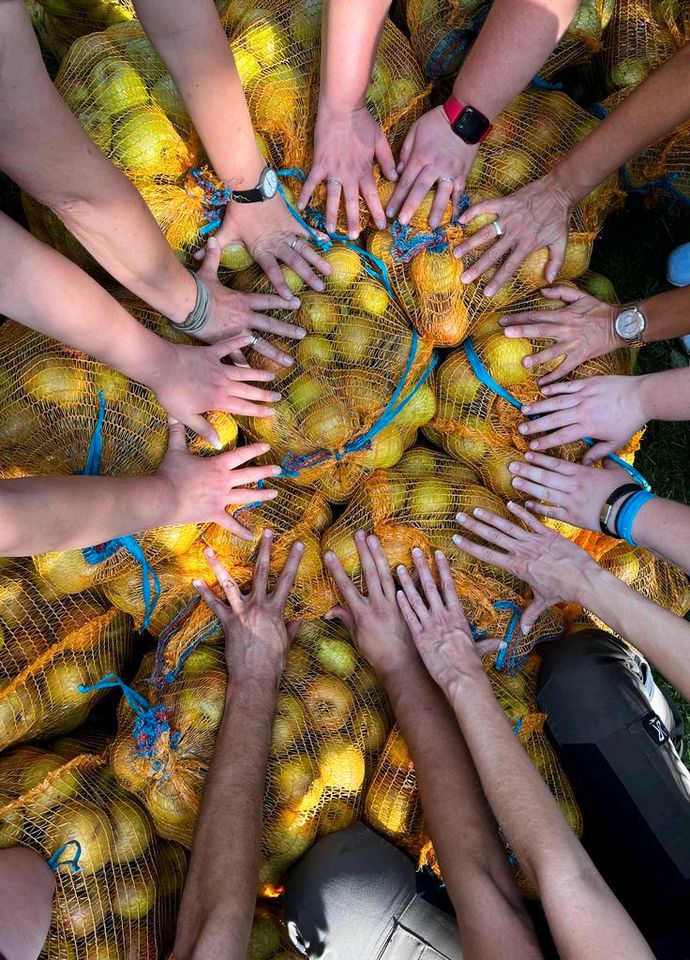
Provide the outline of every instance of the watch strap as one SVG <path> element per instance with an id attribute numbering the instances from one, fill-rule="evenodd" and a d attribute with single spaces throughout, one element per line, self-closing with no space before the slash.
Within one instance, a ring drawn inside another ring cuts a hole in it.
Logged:
<path id="1" fill-rule="evenodd" d="M 233 191 L 232 193 L 231 200 L 236 203 L 254 203 L 264 201 L 264 196 L 259 186 L 245 191 Z"/>
<path id="2" fill-rule="evenodd" d="M 611 537 L 617 538 L 617 533 L 609 528 L 609 521 L 614 508 L 621 498 L 637 493 L 642 489 L 639 484 L 628 482 L 614 489 L 602 506 L 599 519 L 601 532 Z"/>
<path id="3" fill-rule="evenodd" d="M 452 127 L 460 115 L 467 105 L 462 103 L 451 94 L 443 105 L 443 109 Z"/>

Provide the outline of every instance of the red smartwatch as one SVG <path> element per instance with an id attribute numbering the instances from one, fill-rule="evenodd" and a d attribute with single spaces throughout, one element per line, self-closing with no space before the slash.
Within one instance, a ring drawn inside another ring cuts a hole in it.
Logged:
<path id="1" fill-rule="evenodd" d="M 493 127 L 487 117 L 475 108 L 471 106 L 463 104 L 451 95 L 443 105 L 443 109 L 455 134 L 468 144 L 472 145 L 482 142 L 488 135 Z"/>

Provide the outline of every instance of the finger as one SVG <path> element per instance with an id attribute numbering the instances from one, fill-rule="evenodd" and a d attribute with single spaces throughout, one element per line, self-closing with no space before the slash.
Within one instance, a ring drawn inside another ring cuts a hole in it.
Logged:
<path id="1" fill-rule="evenodd" d="M 295 541 L 292 545 L 283 569 L 276 583 L 273 595 L 277 604 L 282 608 L 284 608 L 295 582 L 304 553 L 304 547 L 301 541 Z"/>
<path id="2" fill-rule="evenodd" d="M 349 634 L 354 637 L 356 634 L 356 626 L 355 619 L 350 609 L 339 605 L 330 610 L 324 615 L 324 619 L 328 621 L 337 620 L 343 623 Z"/>
<path id="3" fill-rule="evenodd" d="M 509 279 L 513 277 L 522 262 L 525 258 L 525 252 L 516 247 L 513 251 L 499 267 L 494 275 L 483 291 L 483 295 L 487 297 L 492 297 Z"/>
<path id="4" fill-rule="evenodd" d="M 492 511 L 483 510 L 479 509 L 479 515 L 483 521 L 514 540 L 528 540 L 528 535 L 521 527 L 510 520 L 496 514 Z M 474 511 L 476 515 L 478 511 Z"/>
<path id="5" fill-rule="evenodd" d="M 468 284 L 480 276 L 510 251 L 511 247 L 511 242 L 505 236 L 500 238 L 467 270 L 462 274 L 461 279 L 464 284 Z"/>
<path id="6" fill-rule="evenodd" d="M 560 505 L 559 491 L 551 487 L 540 484 L 523 477 L 515 477 L 512 481 L 513 487 L 521 493 L 534 497 L 544 501 L 551 502 L 555 505 Z"/>
<path id="7" fill-rule="evenodd" d="M 370 174 L 360 181 L 360 193 L 365 202 L 378 229 L 385 229 L 386 225 L 386 219 L 382 204 L 372 176 Z"/>
<path id="8" fill-rule="evenodd" d="M 429 565 L 423 552 L 418 548 L 413 548 L 412 554 L 420 583 L 423 589 L 428 606 L 432 609 L 439 611 L 443 609 L 443 603 Z"/>
<path id="9" fill-rule="evenodd" d="M 382 132 L 376 141 L 374 155 L 375 159 L 384 175 L 389 181 L 393 181 L 397 180 L 398 176 L 392 151 L 387 138 L 383 132 Z M 369 209 L 375 217 L 374 212 L 370 206 Z M 383 213 L 382 206 L 380 211 Z"/>
<path id="10" fill-rule="evenodd" d="M 216 237 L 210 237 L 206 245 L 204 258 L 201 266 L 198 271 L 198 276 L 205 280 L 210 279 L 216 279 L 220 263 L 222 248 Z"/>
<path id="11" fill-rule="evenodd" d="M 222 620 L 227 611 L 227 607 L 225 605 L 201 579 L 195 579 L 191 582 L 207 606 L 218 619 Z"/>
<path id="12" fill-rule="evenodd" d="M 521 521 L 534 533 L 543 534 L 548 532 L 547 528 L 528 511 L 519 504 L 510 500 L 507 504 L 508 509 L 517 519 Z"/>
<path id="13" fill-rule="evenodd" d="M 556 299 L 561 300 L 566 303 L 573 303 L 583 297 L 583 292 L 579 289 L 561 284 L 553 286 L 547 287 L 541 289 L 541 294 L 548 299 Z"/>
<path id="14" fill-rule="evenodd" d="M 278 496 L 278 492 L 274 489 L 255 489 L 233 488 L 227 495 L 228 505 L 237 506 L 244 506 L 248 504 L 260 504 L 274 499 Z"/>
<path id="15" fill-rule="evenodd" d="M 540 467 L 549 472 L 549 475 L 556 474 L 560 474 L 564 477 L 573 477 L 578 471 L 578 465 L 555 457 L 529 451 L 524 454 L 525 459 L 529 464 Z M 518 465 L 521 469 L 523 465 L 518 461 Z"/>
<path id="16" fill-rule="evenodd" d="M 507 644 L 503 641 L 499 639 L 483 639 L 475 642 L 475 647 L 480 656 L 484 656 L 490 654 L 496 654 L 501 650 L 506 648 Z"/>
<path id="17" fill-rule="evenodd" d="M 325 175 L 320 166 L 314 165 L 311 169 L 303 185 L 298 198 L 297 204 L 298 210 L 304 210 L 311 198 L 315 189 L 322 181 Z"/>
<path id="18" fill-rule="evenodd" d="M 404 592 L 400 589 L 395 596 L 400 610 L 413 638 L 414 639 L 422 627 L 418 618 L 415 614 Z"/>
<path id="19" fill-rule="evenodd" d="M 470 223 L 479 216 L 486 214 L 495 214 L 498 218 L 502 209 L 501 199 L 497 198 L 482 201 L 468 208 L 462 215 L 459 221 L 462 225 L 466 225 Z"/>
<path id="20" fill-rule="evenodd" d="M 368 596 L 372 599 L 380 599 L 384 597 L 377 566 L 369 548 L 365 531 L 360 530 L 355 533 L 355 541 L 357 550 L 360 558 L 364 580 L 366 587 Z"/>
<path id="21" fill-rule="evenodd" d="M 547 390 L 541 391 L 545 396 L 549 397 L 557 395 L 573 394 L 578 393 L 587 387 L 592 385 L 598 378 L 589 378 L 566 381 L 550 386 Z"/>
<path id="22" fill-rule="evenodd" d="M 480 537 L 488 543 L 508 551 L 514 549 L 516 538 L 500 530 L 493 522 L 496 516 L 492 512 L 477 508 L 471 517 L 465 514 L 457 514 L 457 520 L 460 525 Z"/>
<path id="23" fill-rule="evenodd" d="M 215 518 L 215 523 L 227 530 L 234 536 L 246 541 L 251 541 L 255 538 L 252 532 L 245 527 L 234 517 L 226 511 L 224 511 Z"/>
<path id="24" fill-rule="evenodd" d="M 547 399 L 524 404 L 521 411 L 528 417 L 536 416 L 541 419 L 532 421 L 530 425 L 535 426 L 540 423 L 544 423 L 550 418 L 546 415 L 562 411 L 567 411 L 580 405 L 580 398 L 571 394 L 565 394 L 551 395 L 555 392 L 551 390 Z"/>
<path id="25" fill-rule="evenodd" d="M 405 595 L 417 618 L 422 625 L 429 621 L 429 612 L 410 575 L 404 566 L 399 565 L 396 570 L 397 576 Z M 420 568 L 416 567 L 418 573 L 421 573 Z"/>
<path id="26" fill-rule="evenodd" d="M 263 252 L 258 254 L 258 251 L 255 255 L 256 261 L 267 276 L 278 294 L 286 301 L 293 301 L 294 295 L 290 289 L 280 268 L 278 261 L 274 255 Z"/>
<path id="27" fill-rule="evenodd" d="M 276 465 L 261 465 L 249 467 L 236 468 L 231 471 L 228 480 L 232 487 L 240 487 L 244 485 L 249 485 L 274 478 L 280 474 L 281 468 Z M 252 494 L 264 494 L 277 491 L 265 490 L 246 491 Z M 239 490 L 233 490 L 232 496 L 239 492 Z"/>
<path id="28" fill-rule="evenodd" d="M 257 405 L 249 401 L 238 398 L 228 397 L 226 401 L 222 404 L 222 409 L 229 413 L 240 416 L 266 418 L 274 415 L 274 409 L 270 407 Z"/>
<path id="29" fill-rule="evenodd" d="M 447 610 L 457 617 L 459 617 L 463 627 L 469 628 L 459 598 L 448 560 L 445 554 L 439 550 L 434 555 L 439 576 L 444 604 Z"/>
<path id="30" fill-rule="evenodd" d="M 559 370 L 558 377 L 566 375 L 562 371 L 568 364 L 568 357 L 567 356 L 568 348 L 557 335 L 553 338 L 557 341 L 550 346 L 538 352 L 528 356 L 523 359 L 523 366 L 527 369 L 535 368 L 554 359 L 562 358 L 556 369 Z M 572 370 L 577 365 L 577 361 L 570 366 Z"/>
<path id="31" fill-rule="evenodd" d="M 563 316 L 560 310 L 535 310 L 506 315 L 499 319 L 499 324 L 505 327 L 506 336 L 550 339 L 557 335 L 555 328 L 562 329 Z"/>
<path id="32" fill-rule="evenodd" d="M 342 184 L 334 178 L 327 180 L 326 215 L 326 229 L 330 234 L 336 231 L 342 186 Z"/>
<path id="33" fill-rule="evenodd" d="M 574 354 L 568 354 L 562 362 L 552 371 L 546 374 L 537 381 L 539 387 L 542 388 L 553 383 L 570 374 L 581 364 L 582 358 Z M 556 354 L 562 351 L 555 350 Z"/>
<path id="34" fill-rule="evenodd" d="M 546 278 L 549 283 L 553 283 L 564 262 L 567 240 L 567 236 L 565 235 L 549 245 L 549 258 L 544 273 Z"/>
<path id="35" fill-rule="evenodd" d="M 527 607 L 521 616 L 520 621 L 521 630 L 523 635 L 527 635 L 543 612 L 549 608 L 549 604 L 541 598 L 535 598 Z"/>
<path id="36" fill-rule="evenodd" d="M 202 347 L 197 349 L 206 350 L 213 359 L 220 360 L 232 354 L 236 354 L 244 348 L 250 345 L 252 341 L 252 336 L 250 332 L 246 334 L 241 334 L 219 341 L 214 344 L 207 347 Z"/>
<path id="37" fill-rule="evenodd" d="M 532 436 L 547 433 L 562 427 L 575 427 L 576 425 L 578 411 L 577 407 L 574 409 L 568 409 L 564 410 L 521 423 L 518 428 L 520 433 L 524 436 Z"/>
<path id="38" fill-rule="evenodd" d="M 488 564 L 496 566 L 509 572 L 512 572 L 514 561 L 508 554 L 495 550 L 482 544 L 476 543 L 456 533 L 452 538 L 454 544 L 464 552 L 478 560 Z"/>
<path id="39" fill-rule="evenodd" d="M 399 160 L 397 167 L 397 173 L 400 175 L 408 164 L 413 153 L 416 134 L 417 123 L 415 122 L 410 129 L 404 141 L 400 151 Z"/>
<path id="40" fill-rule="evenodd" d="M 404 225 L 408 224 L 429 191 L 434 185 L 436 179 L 435 172 L 428 166 L 421 170 L 408 194 L 400 211 L 398 218 L 400 222 Z"/>
<path id="41" fill-rule="evenodd" d="M 535 451 L 548 449 L 580 440 L 586 435 L 586 431 L 581 425 L 575 424 L 555 431 L 545 436 L 535 439 L 530 442 L 530 449 Z"/>
<path id="42" fill-rule="evenodd" d="M 262 534 L 260 540 L 259 547 L 255 561 L 252 586 L 252 592 L 256 597 L 265 598 L 267 587 L 273 537 L 273 531 L 270 529 L 265 529 Z"/>
<path id="43" fill-rule="evenodd" d="M 215 576 L 218 583 L 223 590 L 231 608 L 236 614 L 239 610 L 243 600 L 242 595 L 237 584 L 230 574 L 217 557 L 212 548 L 208 547 L 203 551 L 207 560 Z"/>
<path id="44" fill-rule="evenodd" d="M 454 256 L 458 258 L 462 257 L 481 247 L 497 241 L 498 237 L 495 230 L 491 224 L 489 224 L 471 236 L 465 239 L 454 248 Z"/>
<path id="45" fill-rule="evenodd" d="M 616 452 L 618 448 L 622 445 L 615 441 L 599 441 L 592 446 L 585 454 L 582 461 L 583 465 L 589 466 L 603 459 L 612 453 Z"/>
<path id="46" fill-rule="evenodd" d="M 263 317 L 264 325 L 259 328 L 285 336 L 299 337 L 304 335 L 297 326 L 283 322 L 269 316 L 262 315 L 262 311 L 271 310 L 297 309 L 300 305 L 299 297 L 292 296 L 292 302 L 287 305 L 285 299 L 275 294 L 267 294 L 253 293 L 244 295 L 245 301 L 250 309 Z M 252 316 L 250 325 L 257 329 L 257 317 Z"/>
<path id="47" fill-rule="evenodd" d="M 348 227 L 348 234 L 350 239 L 357 239 L 360 233 L 359 198 L 359 183 L 348 180 L 343 187 L 343 195 Z"/>
<path id="48" fill-rule="evenodd" d="M 299 239 L 293 248 L 287 241 L 281 248 L 281 260 L 295 272 L 309 287 L 318 292 L 323 292 L 325 289 L 324 281 L 315 273 L 305 255 L 305 252 L 308 245 L 305 241 Z"/>
<path id="49" fill-rule="evenodd" d="M 255 352 L 279 364 L 284 367 L 289 367 L 295 364 L 294 358 L 289 355 L 262 338 L 258 338 L 253 344 L 253 348 Z"/>
<path id="50" fill-rule="evenodd" d="M 451 180 L 443 179 L 437 181 L 436 187 L 436 191 L 429 218 L 429 224 L 432 229 L 438 227 L 445 212 L 447 206 L 455 189 L 455 182 Z"/>
<path id="51" fill-rule="evenodd" d="M 389 219 L 395 218 L 398 214 L 415 182 L 420 169 L 416 161 L 410 161 L 405 167 L 404 171 L 393 194 L 390 199 L 386 209 L 386 213 Z"/>
<path id="52" fill-rule="evenodd" d="M 318 270 L 318 272 L 324 275 L 328 275 L 332 273 L 332 266 L 321 256 L 319 252 L 312 247 L 306 239 L 303 239 L 303 242 L 298 245 L 297 249 L 301 257 Z"/>
<path id="53" fill-rule="evenodd" d="M 270 450 L 270 446 L 265 443 L 255 443 L 238 447 L 233 450 L 223 454 L 221 458 L 224 466 L 229 470 L 233 470 L 245 463 L 253 459 L 266 453 Z"/>
<path id="54" fill-rule="evenodd" d="M 185 428 L 184 424 L 180 423 L 176 418 L 169 417 L 168 422 L 169 431 L 168 440 L 168 450 L 179 451 L 186 450 Z"/>
<path id="55" fill-rule="evenodd" d="M 350 578 L 346 574 L 338 557 L 333 552 L 328 551 L 324 557 L 327 568 L 344 600 L 351 609 L 355 608 L 356 604 L 362 600 L 362 596 L 355 586 Z"/>
<path id="56" fill-rule="evenodd" d="M 567 511 L 564 507 L 551 504 L 528 500 L 525 504 L 531 512 L 547 518 L 559 520 L 567 522 Z"/>
<path id="57" fill-rule="evenodd" d="M 383 594 L 386 599 L 393 601 L 395 598 L 396 589 L 394 580 L 392 576 L 387 558 L 378 537 L 371 535 L 367 539 L 370 552 L 376 566 Z"/>
<path id="58" fill-rule="evenodd" d="M 215 450 L 222 450 L 223 446 L 219 436 L 215 429 L 202 415 L 197 416 L 189 416 L 185 418 L 187 426 L 210 444 Z"/>
<path id="59" fill-rule="evenodd" d="M 246 377 L 239 381 L 236 377 L 232 377 L 231 382 L 227 384 L 226 389 L 228 398 L 237 398 L 266 403 L 273 403 L 278 402 L 281 398 L 282 394 L 277 391 L 269 391 L 247 384 L 245 380 L 250 378 Z"/>

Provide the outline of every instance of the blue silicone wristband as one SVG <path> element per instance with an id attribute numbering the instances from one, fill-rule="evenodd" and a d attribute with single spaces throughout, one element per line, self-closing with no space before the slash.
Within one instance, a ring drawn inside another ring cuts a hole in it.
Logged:
<path id="1" fill-rule="evenodd" d="M 632 536 L 632 530 L 634 522 L 641 508 L 652 499 L 655 499 L 655 495 L 648 491 L 643 490 L 632 495 L 622 506 L 616 518 L 616 531 L 619 537 L 634 547 L 638 545 Z"/>

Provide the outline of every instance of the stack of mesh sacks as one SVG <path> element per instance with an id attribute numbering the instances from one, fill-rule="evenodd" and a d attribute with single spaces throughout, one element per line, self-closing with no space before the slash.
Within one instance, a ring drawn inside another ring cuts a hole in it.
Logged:
<path id="1" fill-rule="evenodd" d="M 483 297 L 482 289 L 492 274 L 492 267 L 481 279 L 465 286 L 460 279 L 464 269 L 477 258 L 473 254 L 461 260 L 454 258 L 452 250 L 465 236 L 472 235 L 494 219 L 492 215 L 479 216 L 465 227 L 452 221 L 449 206 L 438 230 L 428 231 L 428 216 L 433 196 L 428 195 L 408 228 L 394 222 L 386 230 L 370 232 L 367 248 L 386 265 L 394 292 L 422 336 L 438 346 L 457 346 L 486 317 L 546 285 L 544 271 L 549 255 L 545 247 L 534 252 L 524 261 L 514 278 L 506 282 L 491 300 Z M 548 172 L 571 147 L 595 128 L 598 122 L 563 93 L 529 90 L 522 92 L 495 121 L 492 132 L 481 146 L 467 179 L 463 207 L 511 193 Z M 587 271 L 593 242 L 618 194 L 615 177 L 611 177 L 578 204 L 572 216 L 568 245 L 558 280 L 573 279 Z M 394 186 L 382 181 L 380 191 L 386 199 Z"/>
<path id="2" fill-rule="evenodd" d="M 491 6 L 490 0 L 409 0 L 405 5 L 405 14 L 413 48 L 425 70 L 427 77 L 433 82 L 445 79 L 453 81 L 470 46 L 479 32 Z M 539 73 L 540 78 L 549 79 L 567 67 L 588 62 L 602 48 L 602 35 L 612 15 L 616 0 L 585 0 L 580 5 L 564 36 Z"/>
<path id="3" fill-rule="evenodd" d="M 690 4 L 685 0 L 618 0 L 606 37 L 605 65 L 610 91 L 637 86 L 657 67 L 666 61 L 690 39 Z"/>

